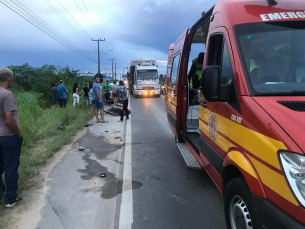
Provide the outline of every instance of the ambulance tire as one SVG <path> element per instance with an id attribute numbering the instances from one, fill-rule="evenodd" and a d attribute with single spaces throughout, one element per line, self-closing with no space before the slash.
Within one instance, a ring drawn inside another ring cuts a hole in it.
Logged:
<path id="1" fill-rule="evenodd" d="M 236 229 L 242 228 L 237 226 L 232 226 L 231 221 L 235 224 L 236 214 L 238 215 L 239 219 L 241 219 L 243 225 L 247 224 L 251 225 L 253 229 L 263 229 L 263 228 L 257 209 L 253 200 L 252 199 L 252 194 L 244 178 L 242 177 L 238 177 L 231 180 L 228 184 L 225 191 L 225 202 L 224 200 L 225 216 L 228 229 L 233 229 L 238 228 Z M 233 209 L 238 209 L 234 211 Z"/>

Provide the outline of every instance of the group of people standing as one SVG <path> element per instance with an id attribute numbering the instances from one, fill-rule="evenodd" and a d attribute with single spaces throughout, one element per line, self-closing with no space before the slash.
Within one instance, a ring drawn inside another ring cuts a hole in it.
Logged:
<path id="1" fill-rule="evenodd" d="M 95 114 L 96 120 L 97 123 L 101 122 L 102 123 L 107 123 L 104 118 L 104 111 L 103 113 L 104 106 L 102 96 L 102 86 L 100 86 L 100 79 L 97 75 L 94 79 L 94 83 L 90 82 L 89 85 L 89 102 L 91 106 L 90 119 L 91 120 L 93 119 L 93 115 Z M 120 113 L 121 117 L 119 121 L 123 121 L 124 114 L 125 112 L 126 118 L 127 119 L 129 119 L 129 112 L 127 108 L 128 106 L 128 99 L 127 90 L 125 86 L 123 81 L 119 81 L 119 85 L 118 86 L 114 80 L 114 85 L 110 86 L 108 80 L 107 80 L 104 86 L 105 97 L 105 101 L 110 105 L 111 103 L 110 98 L 111 92 L 112 94 L 113 100 L 115 105 L 119 100 L 123 105 L 123 109 Z M 99 113 L 101 117 L 101 120 L 99 120 L 98 115 Z"/>
<path id="2" fill-rule="evenodd" d="M 51 85 L 50 94 L 50 101 L 52 106 L 56 105 L 57 103 L 61 108 L 66 107 L 67 103 L 67 97 L 68 91 L 65 85 L 63 80 L 60 80 L 60 84 L 57 86 L 54 84 Z"/>
<path id="3" fill-rule="evenodd" d="M 118 101 L 123 103 L 123 109 L 121 112 L 121 119 L 118 121 L 123 121 L 124 113 L 126 114 L 126 119 L 129 119 L 128 104 L 128 98 L 127 89 L 124 85 L 124 81 L 119 81 L 119 85 L 114 81 L 113 85 L 110 85 L 108 79 L 106 82 L 103 89 L 100 83 L 100 79 L 97 75 L 94 79 L 94 81 L 84 85 L 84 88 L 80 91 L 77 83 L 75 83 L 72 90 L 73 94 L 73 104 L 74 108 L 78 103 L 79 105 L 80 97 L 83 93 L 84 97 L 86 106 L 91 106 L 90 117 L 92 121 L 94 114 L 96 118 L 96 122 L 100 122 L 105 123 L 104 114 L 103 110 L 104 106 L 102 96 L 102 90 L 104 90 L 105 100 L 107 105 L 111 105 L 110 96 L 112 94 L 113 101 L 115 105 Z M 60 83 L 56 88 L 55 84 L 52 84 L 52 88 L 50 90 L 50 98 L 52 106 L 58 104 L 61 108 L 66 107 L 67 103 L 67 99 L 68 91 L 65 85 L 63 80 L 60 80 Z M 101 119 L 97 118 L 100 113 Z"/>

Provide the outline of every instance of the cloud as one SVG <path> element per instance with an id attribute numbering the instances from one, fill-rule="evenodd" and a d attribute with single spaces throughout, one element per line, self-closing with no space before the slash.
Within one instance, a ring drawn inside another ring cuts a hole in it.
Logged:
<path id="1" fill-rule="evenodd" d="M 154 13 L 153 9 L 151 7 L 147 6 L 144 8 L 144 12 L 145 11 L 149 13 Z"/>
<path id="2" fill-rule="evenodd" d="M 21 2 L 48 24 L 52 27 L 53 32 L 58 32 L 63 39 L 97 61 L 97 42 L 92 42 L 90 38 L 103 38 L 107 40 L 100 43 L 100 52 L 101 56 L 111 49 L 114 49 L 101 59 L 101 71 L 108 67 L 107 72 L 111 71 L 111 62 L 107 58 L 115 58 L 120 72 L 129 65 L 131 59 L 142 59 L 146 58 L 160 60 L 159 65 L 160 73 L 165 73 L 169 45 L 175 42 L 179 35 L 188 27 L 192 26 L 199 18 L 202 11 L 207 11 L 217 0 L 194 0 L 187 3 L 179 0 L 152 0 L 148 6 L 147 1 L 131 0 L 127 1 L 123 0 L 109 0 L 98 1 L 94 0 L 83 1 L 89 13 L 85 10 L 80 0 L 76 0 L 85 15 L 84 16 L 73 0 L 50 1 L 63 16 L 73 27 L 73 29 L 65 23 L 45 1 L 38 0 L 24 1 L 19 0 L 15 3 Z M 97 70 L 97 64 L 86 60 L 41 31 L 5 6 L 0 3 L 1 34 L 0 38 L 1 50 L 0 60 L 1 66 L 29 64 L 36 67 L 46 64 L 53 64 L 63 66 L 69 65 L 71 68 L 78 69 L 82 72 L 87 71 Z M 66 11 L 63 6 L 69 11 Z"/>

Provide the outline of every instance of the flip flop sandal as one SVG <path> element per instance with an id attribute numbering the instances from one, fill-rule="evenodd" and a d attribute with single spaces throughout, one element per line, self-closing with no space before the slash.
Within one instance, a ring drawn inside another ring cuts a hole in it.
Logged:
<path id="1" fill-rule="evenodd" d="M 101 123 L 110 123 L 107 121 L 102 122 L 101 120 Z"/>

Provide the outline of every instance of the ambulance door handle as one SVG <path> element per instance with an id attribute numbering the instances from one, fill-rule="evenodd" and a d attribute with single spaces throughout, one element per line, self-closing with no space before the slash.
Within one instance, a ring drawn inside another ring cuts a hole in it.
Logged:
<path id="1" fill-rule="evenodd" d="M 201 103 L 200 105 L 205 108 L 207 108 L 207 104 L 205 103 Z"/>

